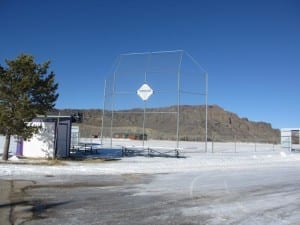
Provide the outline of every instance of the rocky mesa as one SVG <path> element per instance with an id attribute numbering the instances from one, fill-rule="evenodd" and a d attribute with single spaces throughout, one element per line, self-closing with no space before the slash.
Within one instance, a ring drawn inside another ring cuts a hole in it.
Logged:
<path id="1" fill-rule="evenodd" d="M 243 142 L 280 143 L 280 129 L 273 129 L 270 123 L 252 121 L 246 118 L 241 118 L 235 113 L 226 111 L 218 105 L 210 105 L 208 108 L 208 140 L 228 142 L 230 141 Z M 145 116 L 145 122 L 143 126 L 143 117 L 144 119 L 143 109 L 133 109 L 114 112 L 113 121 L 113 133 L 142 133 L 142 127 L 145 126 L 145 132 L 150 139 L 162 139 L 171 140 L 176 138 L 177 130 L 177 106 L 169 106 L 171 107 L 153 108 L 147 109 Z M 192 141 L 205 141 L 205 106 L 202 105 L 198 106 L 185 105 L 180 107 L 179 119 L 179 136 L 181 140 Z M 78 124 L 80 128 L 80 133 L 81 137 L 91 137 L 101 135 L 102 119 L 102 114 L 103 110 L 99 109 L 61 109 L 51 113 L 63 115 L 70 115 L 78 113 L 82 114 L 82 122 Z M 104 128 L 102 133 L 109 136 L 110 130 L 111 113 L 105 111 L 104 116 Z"/>

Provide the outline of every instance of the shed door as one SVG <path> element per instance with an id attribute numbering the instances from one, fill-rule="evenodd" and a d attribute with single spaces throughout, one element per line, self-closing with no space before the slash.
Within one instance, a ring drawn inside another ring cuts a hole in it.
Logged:
<path id="1" fill-rule="evenodd" d="M 57 144 L 57 155 L 56 155 L 58 158 L 67 157 L 69 152 L 68 145 L 69 140 L 68 124 L 59 123 L 58 127 Z"/>

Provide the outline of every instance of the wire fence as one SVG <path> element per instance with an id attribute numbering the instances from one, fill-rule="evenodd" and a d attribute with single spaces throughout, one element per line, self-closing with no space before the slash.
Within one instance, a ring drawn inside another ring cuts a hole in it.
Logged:
<path id="1" fill-rule="evenodd" d="M 111 147 L 116 138 L 121 138 L 128 137 L 142 140 L 142 146 L 147 139 L 169 139 L 173 140 L 176 148 L 180 148 L 180 141 L 186 139 L 186 137 L 201 137 L 203 141 L 207 140 L 207 73 L 193 57 L 186 52 L 181 50 L 171 51 L 121 54 L 118 58 L 112 72 L 106 80 L 105 85 L 101 137 L 106 138 L 111 137 Z M 188 105 L 198 106 L 197 116 L 190 120 L 188 117 L 189 113 L 184 111 L 189 110 Z M 199 123 L 192 129 L 183 129 L 183 123 Z"/>

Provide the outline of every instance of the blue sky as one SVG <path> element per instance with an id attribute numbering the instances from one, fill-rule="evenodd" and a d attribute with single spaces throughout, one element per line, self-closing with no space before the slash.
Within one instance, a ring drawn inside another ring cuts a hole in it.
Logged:
<path id="1" fill-rule="evenodd" d="M 300 127 L 299 105 L 300 67 L 300 1 L 294 0 L 183 0 L 53 0 L 0 0 L 0 64 L 4 65 L 5 58 L 12 59 L 21 53 L 28 53 L 34 55 L 38 63 L 51 59 L 51 69 L 55 72 L 60 94 L 56 108 L 102 108 L 104 81 L 117 57 L 120 53 L 184 49 L 196 59 L 209 74 L 209 104 L 215 104 L 250 120 L 271 122 L 274 128 L 289 127 Z"/>

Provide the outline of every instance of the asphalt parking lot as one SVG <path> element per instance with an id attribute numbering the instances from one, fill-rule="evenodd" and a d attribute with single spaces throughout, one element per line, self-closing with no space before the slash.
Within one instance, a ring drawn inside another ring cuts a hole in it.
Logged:
<path id="1" fill-rule="evenodd" d="M 52 225 L 62 224 L 66 225 L 85 224 L 121 224 L 125 225 L 134 224 L 207 224 L 215 225 L 228 224 L 297 224 L 300 220 L 299 212 L 300 208 L 300 179 L 298 175 L 300 166 L 296 165 L 266 168 L 251 168 L 240 170 L 218 170 L 168 174 L 132 174 L 110 175 L 86 175 L 29 177 L 22 179 L 1 179 L 1 202 L 0 211 L 3 225 L 12 224 L 34 225 L 43 224 Z"/>

